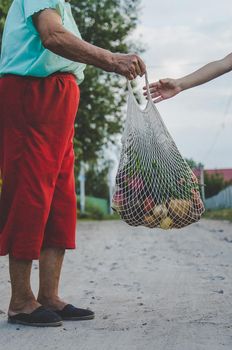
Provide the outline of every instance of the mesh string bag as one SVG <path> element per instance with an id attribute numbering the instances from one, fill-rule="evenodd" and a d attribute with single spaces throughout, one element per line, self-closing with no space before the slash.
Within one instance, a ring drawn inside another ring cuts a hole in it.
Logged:
<path id="1" fill-rule="evenodd" d="M 199 220 L 204 211 L 204 206 L 200 196 L 198 180 L 186 162 L 181 155 L 173 139 L 167 129 L 151 97 L 148 89 L 148 100 L 146 108 L 142 111 L 137 102 L 132 89 L 131 84 L 128 80 L 128 88 L 129 94 L 128 99 L 127 116 L 124 131 L 122 137 L 122 147 L 120 159 L 112 201 L 112 207 L 120 216 L 123 221 L 132 226 L 145 226 L 151 228 L 171 229 L 172 228 L 182 228 Z M 148 88 L 148 79 L 146 74 L 146 84 Z"/>

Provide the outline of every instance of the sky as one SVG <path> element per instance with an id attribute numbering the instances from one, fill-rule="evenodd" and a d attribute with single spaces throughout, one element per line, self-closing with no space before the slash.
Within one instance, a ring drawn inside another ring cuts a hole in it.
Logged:
<path id="1" fill-rule="evenodd" d="M 152 0 L 142 0 L 139 14 L 140 22 L 132 38 L 141 42 L 146 50 L 142 57 L 146 63 L 150 83 L 165 77 L 177 78 L 190 73 L 206 63 L 222 58 L 232 51 L 232 6 L 230 0 L 213 1 L 209 0 L 164 0 L 160 1 Z M 204 164 L 206 169 L 221 168 L 232 168 L 232 71 L 204 85 L 185 91 L 171 99 L 158 103 L 157 107 L 162 116 L 167 127 L 183 156 Z M 142 88 L 144 81 L 139 77 L 138 82 Z"/>

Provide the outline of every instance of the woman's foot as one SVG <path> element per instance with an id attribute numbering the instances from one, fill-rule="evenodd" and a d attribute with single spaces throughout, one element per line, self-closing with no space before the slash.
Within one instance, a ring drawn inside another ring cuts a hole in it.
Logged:
<path id="1" fill-rule="evenodd" d="M 19 313 L 13 316 L 8 315 L 8 322 L 14 324 L 20 324 L 29 326 L 42 327 L 54 327 L 61 326 L 62 324 L 62 318 L 56 313 L 52 311 L 48 310 L 42 306 L 37 307 L 33 312 L 29 313 Z"/>
<path id="2" fill-rule="evenodd" d="M 63 300 L 56 296 L 55 297 L 51 297 L 47 298 L 47 297 L 38 296 L 37 301 L 39 303 L 45 307 L 46 308 L 50 310 L 62 310 L 67 304 L 67 302 L 63 301 Z"/>
<path id="3" fill-rule="evenodd" d="M 94 318 L 95 316 L 94 312 L 88 309 L 79 308 L 75 307 L 72 305 L 65 302 L 58 297 L 50 298 L 39 297 L 41 296 L 38 297 L 39 304 L 40 302 L 44 307 L 57 313 L 62 319 L 63 320 L 89 320 Z"/>
<path id="4" fill-rule="evenodd" d="M 37 300 L 32 298 L 33 299 L 23 300 L 11 300 L 8 311 L 8 316 L 14 316 L 21 313 L 29 314 L 36 310 L 37 308 L 41 306 L 41 305 Z"/>
<path id="5" fill-rule="evenodd" d="M 67 304 L 61 311 L 57 310 L 55 311 L 62 319 L 63 320 L 78 321 L 85 320 L 89 320 L 94 319 L 95 315 L 94 312 L 88 309 L 78 308 L 70 304 Z"/>

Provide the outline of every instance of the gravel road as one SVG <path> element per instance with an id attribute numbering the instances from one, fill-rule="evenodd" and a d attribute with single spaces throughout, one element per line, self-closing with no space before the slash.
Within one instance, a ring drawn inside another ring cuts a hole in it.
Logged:
<path id="1" fill-rule="evenodd" d="M 185 229 L 166 231 L 141 228 L 132 228 L 119 221 L 95 222 L 82 222 L 78 224 L 78 250 L 68 251 L 66 255 L 62 279 L 61 294 L 65 300 L 81 307 L 91 307 L 96 313 L 96 320 L 79 322 L 64 322 L 63 327 L 42 329 L 8 324 L 6 317 L 10 288 L 7 266 L 7 258 L 3 257 L 0 261 L 0 349 L 9 350 L 54 349 L 106 350 L 232 350 L 232 225 L 226 222 L 204 220 Z M 34 262 L 32 279 L 34 292 L 38 287 L 38 265 Z"/>

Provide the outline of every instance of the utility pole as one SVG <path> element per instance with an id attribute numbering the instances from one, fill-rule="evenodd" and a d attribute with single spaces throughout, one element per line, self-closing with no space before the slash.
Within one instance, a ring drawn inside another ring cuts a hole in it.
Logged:
<path id="1" fill-rule="evenodd" d="M 81 162 L 80 167 L 80 173 L 79 177 L 80 185 L 80 209 L 81 213 L 85 212 L 85 167 L 83 162 Z"/>
<path id="2" fill-rule="evenodd" d="M 112 170 L 113 166 L 112 163 L 110 163 L 108 175 L 108 179 L 109 195 L 109 212 L 112 216 L 113 212 L 113 211 L 111 207 L 112 200 L 113 194 L 113 187 L 111 173 L 112 175 Z"/>
<path id="3" fill-rule="evenodd" d="M 204 167 L 202 164 L 199 169 L 200 171 L 200 179 L 201 193 L 203 202 L 205 203 L 205 190 L 204 175 Z"/>

